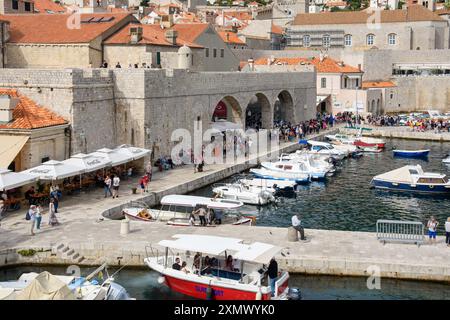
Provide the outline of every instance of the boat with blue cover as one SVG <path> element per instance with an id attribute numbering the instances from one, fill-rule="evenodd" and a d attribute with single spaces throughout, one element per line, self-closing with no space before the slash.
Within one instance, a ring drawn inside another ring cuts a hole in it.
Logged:
<path id="1" fill-rule="evenodd" d="M 424 172 L 420 165 L 408 165 L 379 175 L 377 175 L 372 179 L 371 183 L 375 188 L 389 190 L 424 193 L 431 193 L 450 194 L 450 182 L 448 178 L 445 174 L 428 172 Z"/>
<path id="2" fill-rule="evenodd" d="M 416 158 L 420 158 L 427 157 L 430 151 L 429 149 L 419 150 L 402 150 L 397 149 L 393 150 L 393 155 L 397 157 L 403 157 Z"/>

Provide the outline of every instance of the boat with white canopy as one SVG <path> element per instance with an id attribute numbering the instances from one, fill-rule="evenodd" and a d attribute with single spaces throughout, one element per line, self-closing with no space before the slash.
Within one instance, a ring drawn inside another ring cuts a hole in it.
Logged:
<path id="1" fill-rule="evenodd" d="M 226 300 L 255 300 L 288 299 L 290 291 L 288 285 L 289 273 L 283 270 L 275 284 L 275 295 L 271 298 L 271 290 L 266 277 L 267 266 L 272 258 L 280 252 L 283 248 L 273 245 L 259 242 L 247 243 L 242 239 L 204 235 L 176 234 L 172 240 L 163 240 L 158 243 L 158 247 L 163 247 L 163 252 L 152 246 L 150 246 L 151 254 L 147 253 L 144 263 L 151 269 L 161 274 L 158 282 L 166 285 L 174 291 L 199 299 Z M 173 269 L 177 257 L 187 263 L 187 267 L 191 271 Z M 225 264 L 229 255 L 233 256 L 232 266 Z M 196 260 L 193 255 L 196 251 L 198 255 Z"/>
<path id="2" fill-rule="evenodd" d="M 306 183 L 310 182 L 310 175 L 306 173 L 299 173 L 283 171 L 276 171 L 265 168 L 253 168 L 249 170 L 253 174 L 258 178 L 274 180 L 287 181 L 298 183 Z"/>
<path id="3" fill-rule="evenodd" d="M 236 182 L 237 183 L 215 184 L 213 186 L 213 192 L 221 198 L 241 201 L 246 204 L 259 205 L 265 205 L 271 202 L 275 202 L 274 191 L 269 190 L 258 187 L 243 184 Z"/>
<path id="4" fill-rule="evenodd" d="M 315 167 L 311 166 L 309 162 L 305 160 L 305 162 L 300 159 L 287 161 L 267 162 L 262 162 L 261 165 L 262 167 L 272 171 L 296 174 L 304 174 L 309 175 L 313 179 L 324 179 L 330 169 L 322 167 Z"/>
<path id="5" fill-rule="evenodd" d="M 153 209 L 142 207 L 134 207 L 126 208 L 122 211 L 124 215 L 133 220 L 148 221 L 166 221 L 168 224 L 176 226 L 190 226 L 189 218 L 192 212 L 201 207 L 211 211 L 212 216 L 222 216 L 222 223 L 235 225 L 252 224 L 255 217 L 244 216 L 240 214 L 239 209 L 244 205 L 242 201 L 185 195 L 175 195 L 164 196 L 161 200 L 159 209 Z M 200 226 L 197 220 L 193 226 Z"/>
<path id="6" fill-rule="evenodd" d="M 35 175 L 33 175 L 21 172 L 17 173 L 7 169 L 0 169 L 0 191 L 5 191 L 20 187 L 34 182 L 38 179 Z"/>

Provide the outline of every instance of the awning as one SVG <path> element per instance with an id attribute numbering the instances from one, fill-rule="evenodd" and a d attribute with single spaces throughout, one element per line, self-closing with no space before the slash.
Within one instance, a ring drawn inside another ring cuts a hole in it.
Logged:
<path id="1" fill-rule="evenodd" d="M 37 177 L 42 180 L 57 180 L 78 175 L 84 172 L 83 168 L 67 164 L 60 161 L 52 160 L 45 162 L 39 166 L 23 171 L 22 173 L 33 175 Z"/>
<path id="2" fill-rule="evenodd" d="M 7 168 L 11 164 L 22 149 L 25 144 L 28 140 L 30 136 L 16 135 L 0 135 L 0 168 Z"/>
<path id="3" fill-rule="evenodd" d="M 126 145 L 122 145 L 117 148 L 113 150 L 131 157 L 134 160 L 136 160 L 144 157 L 151 154 L 151 150 L 132 146 Z"/>
<path id="4" fill-rule="evenodd" d="M 62 161 L 62 163 L 74 166 L 83 168 L 85 172 L 91 172 L 102 169 L 111 165 L 111 161 L 107 158 L 88 154 L 79 153 L 79 154 L 74 155 L 70 158 Z"/>
<path id="5" fill-rule="evenodd" d="M 231 122 L 224 120 L 218 120 L 216 121 L 211 123 L 211 128 L 214 129 L 215 129 L 221 132 L 224 132 L 228 130 L 237 130 L 242 129 L 242 126 L 236 123 Z"/>

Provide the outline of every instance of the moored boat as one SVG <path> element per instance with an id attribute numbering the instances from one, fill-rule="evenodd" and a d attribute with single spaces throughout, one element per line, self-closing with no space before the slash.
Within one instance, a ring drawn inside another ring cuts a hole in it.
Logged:
<path id="1" fill-rule="evenodd" d="M 297 183 L 306 183 L 310 182 L 310 177 L 308 174 L 302 173 L 287 172 L 283 171 L 278 171 L 270 170 L 266 168 L 262 168 L 258 169 L 250 169 L 251 174 L 252 173 L 257 177 L 265 179 L 277 180 L 286 181 L 291 181 Z"/>
<path id="2" fill-rule="evenodd" d="M 396 149 L 394 150 L 393 151 L 393 155 L 397 157 L 419 158 L 427 157 L 428 156 L 430 151 L 429 149 L 421 150 L 404 150 Z"/>
<path id="3" fill-rule="evenodd" d="M 246 204 L 259 205 L 265 205 L 276 200 L 273 195 L 274 191 L 258 187 L 247 185 L 242 184 L 238 182 L 237 183 L 217 184 L 213 185 L 213 192 L 221 198 L 225 199 L 229 199 L 241 201 Z"/>
<path id="4" fill-rule="evenodd" d="M 173 236 L 174 240 L 162 240 L 157 245 L 165 249 L 161 252 L 155 248 L 151 248 L 153 255 L 144 259 L 144 263 L 151 269 L 157 272 L 162 276 L 158 279 L 159 284 L 164 284 L 174 291 L 199 299 L 220 300 L 251 300 L 290 299 L 290 293 L 299 291 L 290 289 L 288 285 L 289 273 L 283 270 L 275 283 L 274 296 L 271 298 L 271 289 L 265 276 L 268 264 L 274 256 L 283 249 L 269 244 L 258 242 L 246 244 L 242 239 L 204 235 L 178 234 Z M 186 262 L 186 268 L 180 270 L 180 267 L 174 268 L 177 258 L 181 258 L 181 261 Z M 225 262 L 231 257 L 230 265 Z M 193 257 L 192 253 L 197 251 L 197 255 Z"/>
<path id="5" fill-rule="evenodd" d="M 445 174 L 426 172 L 425 173 L 420 165 L 409 165 L 378 175 L 372 179 L 371 184 L 376 188 L 381 189 L 401 191 L 424 193 L 437 193 L 450 194 L 450 183 L 448 178 Z"/>

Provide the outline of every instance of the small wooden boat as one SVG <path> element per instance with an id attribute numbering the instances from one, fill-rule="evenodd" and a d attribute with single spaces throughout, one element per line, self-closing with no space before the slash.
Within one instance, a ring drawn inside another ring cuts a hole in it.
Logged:
<path id="1" fill-rule="evenodd" d="M 149 209 L 143 208 L 138 208 L 132 207 L 130 208 L 126 208 L 122 211 L 124 215 L 125 216 L 131 220 L 148 222 L 153 220 L 154 221 L 152 214 Z"/>
<path id="2" fill-rule="evenodd" d="M 393 151 L 393 155 L 399 157 L 417 158 L 418 157 L 427 157 L 430 151 L 429 149 L 421 150 L 404 150 L 396 149 L 394 150 Z"/>

